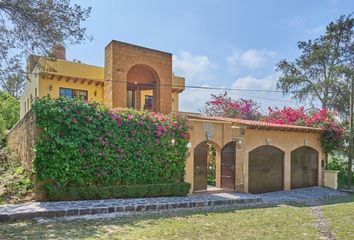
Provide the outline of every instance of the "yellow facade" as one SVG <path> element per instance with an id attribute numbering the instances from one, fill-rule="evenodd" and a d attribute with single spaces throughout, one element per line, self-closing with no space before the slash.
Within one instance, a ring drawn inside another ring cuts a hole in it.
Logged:
<path id="1" fill-rule="evenodd" d="M 20 99 L 21 104 L 20 109 L 20 116 L 21 118 L 31 109 L 32 101 L 37 97 L 41 98 L 48 95 L 54 98 L 59 97 L 60 92 L 60 88 L 64 88 L 87 91 L 87 97 L 89 101 L 94 101 L 103 104 L 104 100 L 104 86 L 105 82 L 104 71 L 104 67 L 85 64 L 79 62 L 69 61 L 62 59 L 51 60 L 44 57 L 38 57 L 38 63 L 27 63 L 34 65 L 33 69 L 28 72 L 28 78 L 26 82 L 24 91 Z M 172 81 L 173 89 L 171 103 L 172 101 L 172 111 L 178 111 L 178 94 L 184 90 L 184 78 L 175 76 L 173 76 Z M 136 91 L 134 102 L 136 103 L 136 109 L 143 110 L 145 102 L 145 96 L 149 95 L 153 96 L 153 90 L 142 90 L 140 91 Z M 121 91 L 127 91 L 125 89 Z"/>

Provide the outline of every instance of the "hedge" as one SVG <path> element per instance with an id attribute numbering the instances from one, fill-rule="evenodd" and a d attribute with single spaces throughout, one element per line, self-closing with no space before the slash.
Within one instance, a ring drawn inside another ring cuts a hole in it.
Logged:
<path id="1" fill-rule="evenodd" d="M 72 187 L 89 188 L 97 186 L 109 186 L 113 187 L 148 184 L 183 183 L 185 173 L 185 163 L 187 155 L 187 144 L 189 140 L 188 129 L 188 119 L 185 115 L 174 113 L 166 115 L 128 109 L 109 110 L 97 103 L 75 100 L 68 98 L 51 99 L 50 97 L 34 100 L 33 109 L 36 115 L 37 127 L 41 129 L 36 141 L 35 148 L 36 155 L 33 166 L 37 181 L 46 183 L 44 187 L 48 189 L 71 189 Z"/>
<path id="2" fill-rule="evenodd" d="M 52 201 L 82 200 L 89 199 L 98 199 L 121 198 L 131 198 L 154 197 L 184 196 L 187 195 L 191 186 L 189 183 L 182 182 L 184 183 L 153 184 L 138 185 L 112 186 L 100 186 L 78 187 L 71 187 L 64 189 L 51 189 L 47 191 L 47 200 Z"/>

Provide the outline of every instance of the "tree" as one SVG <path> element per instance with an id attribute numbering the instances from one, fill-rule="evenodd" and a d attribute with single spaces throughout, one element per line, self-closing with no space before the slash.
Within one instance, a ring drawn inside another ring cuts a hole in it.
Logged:
<path id="1" fill-rule="evenodd" d="M 297 99 L 301 101 L 308 100 L 313 101 L 317 100 L 321 103 L 322 107 L 338 111 L 343 118 L 349 115 L 349 95 L 350 90 L 349 85 L 350 81 L 353 76 L 354 64 L 354 31 L 353 33 L 354 19 L 351 14 L 348 16 L 341 16 L 338 20 L 327 25 L 325 34 L 313 40 L 303 41 L 298 42 L 298 47 L 301 52 L 300 56 L 292 62 L 284 59 L 277 64 L 277 71 L 281 74 L 277 86 L 287 94 L 290 93 Z"/>
<path id="2" fill-rule="evenodd" d="M 25 79 L 23 75 L 19 73 L 15 73 L 17 74 L 12 74 L 8 75 L 8 78 L 3 82 L 2 87 L 5 92 L 9 93 L 9 94 L 17 99 L 19 99 L 24 87 Z"/>
<path id="3" fill-rule="evenodd" d="M 4 136 L 6 129 L 8 130 L 12 128 L 17 122 L 19 119 L 19 110 L 20 108 L 19 101 L 15 98 L 9 94 L 4 92 L 0 91 L 0 141 L 3 136 Z"/>
<path id="4" fill-rule="evenodd" d="M 203 112 L 210 116 L 219 116 L 233 118 L 238 118 L 242 119 L 255 120 L 259 119 L 260 115 L 261 115 L 258 110 L 259 107 L 257 103 L 250 99 L 241 99 L 235 100 L 228 96 L 227 91 L 223 94 L 215 95 L 211 94 L 211 100 L 207 101 L 204 108 Z"/>
<path id="5" fill-rule="evenodd" d="M 81 23 L 86 20 L 90 14 L 91 8 L 85 9 L 77 5 L 70 5 L 70 0 L 8 0 L 4 1 L 0 1 L 0 81 L 4 87 L 10 75 L 17 74 L 25 75 L 18 67 L 23 57 L 31 54 L 48 55 L 51 47 L 56 44 L 75 44 L 80 43 L 87 39 L 86 28 L 81 26 Z"/>

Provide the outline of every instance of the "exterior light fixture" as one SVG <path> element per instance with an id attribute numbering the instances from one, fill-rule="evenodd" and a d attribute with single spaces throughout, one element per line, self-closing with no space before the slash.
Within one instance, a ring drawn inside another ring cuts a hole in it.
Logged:
<path id="1" fill-rule="evenodd" d="M 271 139 L 270 138 L 266 138 L 266 144 L 269 145 L 271 144 Z"/>
<path id="2" fill-rule="evenodd" d="M 308 144 L 308 140 L 305 139 L 304 142 L 304 146 L 307 146 Z"/>
<path id="3" fill-rule="evenodd" d="M 49 90 L 52 91 L 53 87 L 52 85 L 49 85 Z"/>

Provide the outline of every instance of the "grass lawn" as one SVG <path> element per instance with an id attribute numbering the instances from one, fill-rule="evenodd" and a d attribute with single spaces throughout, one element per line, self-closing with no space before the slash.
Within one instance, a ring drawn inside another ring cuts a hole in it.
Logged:
<path id="1" fill-rule="evenodd" d="M 337 239 L 354 239 L 354 194 L 347 196 L 349 197 L 332 199 L 324 202 L 326 203 L 323 208 L 324 215 L 330 224 L 330 230 L 336 235 Z"/>
<path id="2" fill-rule="evenodd" d="M 308 207 L 295 207 L 282 205 L 282 206 L 256 208 L 230 209 L 219 211 L 208 212 L 204 211 L 195 212 L 171 213 L 167 215 L 151 215 L 126 217 L 119 219 L 87 221 L 53 222 L 43 224 L 39 224 L 34 222 L 16 222 L 0 223 L 0 232 L 2 237 L 17 239 L 23 238 L 32 239 L 46 239 L 50 238 L 57 239 L 95 239 L 99 238 L 108 239 L 261 239 L 318 239 L 318 234 L 313 225 L 314 220 Z"/>
<path id="3" fill-rule="evenodd" d="M 319 239 L 319 235 L 314 225 L 315 220 L 312 215 L 310 207 L 297 204 L 287 205 L 274 206 L 231 208 L 222 210 L 206 211 L 194 211 L 163 214 L 152 214 L 140 216 L 131 216 L 114 219 L 96 220 L 80 220 L 64 222 L 49 222 L 40 224 L 32 221 L 5 222 L 0 224 L 0 239 L 220 239 Z M 354 195 L 345 198 L 325 200 L 323 208 L 325 215 L 330 222 L 330 228 L 336 234 L 338 239 L 354 239 Z"/>

